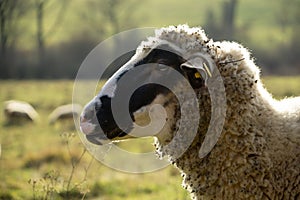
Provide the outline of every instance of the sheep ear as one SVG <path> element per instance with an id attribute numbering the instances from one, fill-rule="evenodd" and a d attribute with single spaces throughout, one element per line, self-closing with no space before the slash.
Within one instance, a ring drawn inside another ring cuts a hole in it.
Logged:
<path id="1" fill-rule="evenodd" d="M 204 82 L 204 85 L 207 86 L 207 81 L 211 76 L 212 78 L 212 67 L 211 62 L 206 59 L 202 54 L 196 54 L 198 55 L 194 55 L 188 59 L 187 60 L 186 62 L 181 64 L 180 68 L 185 72 L 189 71 L 188 74 L 188 76 L 192 85 L 196 85 L 197 88 L 197 79 L 199 83 L 199 81 L 202 80 L 201 82 Z"/>

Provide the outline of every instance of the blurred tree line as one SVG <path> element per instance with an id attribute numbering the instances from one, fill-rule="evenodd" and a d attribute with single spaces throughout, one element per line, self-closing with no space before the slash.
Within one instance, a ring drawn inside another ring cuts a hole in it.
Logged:
<path id="1" fill-rule="evenodd" d="M 127 28 L 133 28 L 135 23 L 134 19 L 132 19 L 131 12 L 120 12 L 121 9 L 128 7 L 127 2 L 133 10 L 138 4 L 138 0 L 125 1 L 121 0 L 91 0 L 84 3 L 85 8 L 88 12 L 78 13 L 81 17 L 86 26 L 90 26 L 98 36 L 97 39 L 91 35 L 86 35 L 85 31 L 79 31 L 70 36 L 69 40 L 63 41 L 53 46 L 48 44 L 55 34 L 57 29 L 64 28 L 62 23 L 69 7 L 72 1 L 68 0 L 30 0 L 26 1 L 22 0 L 0 0 L 0 40 L 1 44 L 0 59 L 0 78 L 5 79 L 18 78 L 16 79 L 38 78 L 36 79 L 74 78 L 81 63 L 89 52 L 96 46 L 98 42 L 105 39 L 111 35 Z M 19 42 L 20 35 L 27 31 L 33 31 L 22 26 L 23 18 L 30 17 L 31 23 L 35 27 L 30 39 L 34 44 L 30 44 L 31 48 L 25 48 L 20 47 Z M 52 25 L 44 19 L 52 17 Z"/>
<path id="2" fill-rule="evenodd" d="M 281 44 L 278 45 L 277 48 L 266 52 L 253 44 L 249 43 L 247 45 L 253 52 L 255 58 L 260 61 L 257 63 L 266 67 L 269 74 L 286 75 L 300 74 L 300 62 L 299 58 L 300 52 L 300 0 L 279 0 L 279 6 L 274 16 L 273 16 L 282 33 L 291 34 L 290 38 L 285 37 Z M 226 0 L 221 5 L 221 12 L 220 19 L 217 19 L 216 15 L 217 14 L 210 10 L 207 12 L 206 23 L 204 26 L 205 30 L 211 34 L 215 40 L 231 40 L 248 41 L 248 28 L 246 23 L 239 26 L 236 24 L 237 18 L 236 16 L 238 5 L 242 0 Z M 291 26 L 293 30 L 288 30 Z M 252 14 L 260 14 L 254 12 Z"/>
<path id="3" fill-rule="evenodd" d="M 64 30 L 64 23 L 65 17 L 72 11 L 72 1 L 68 0 L 0 0 L 0 40 L 1 44 L 0 59 L 0 79 L 15 78 L 19 79 L 34 78 L 45 78 L 49 79 L 60 78 L 74 78 L 81 63 L 88 53 L 101 41 L 114 34 L 127 29 L 143 26 L 142 22 L 134 16 L 135 12 L 144 1 L 132 0 L 125 1 L 121 0 L 91 0 L 81 1 L 82 11 L 76 11 L 80 17 L 83 28 L 79 25 L 77 31 L 69 35 L 65 34 L 65 39 L 53 45 L 52 41 L 60 30 Z M 300 72 L 300 63 L 299 59 L 300 39 L 298 36 L 300 32 L 300 0 L 277 0 L 281 3 L 275 16 L 278 25 L 283 32 L 291 32 L 291 39 L 285 41 L 276 48 L 267 52 L 250 43 L 246 45 L 253 50 L 254 56 L 260 60 L 260 65 L 269 66 L 268 72 L 275 74 L 291 74 Z M 220 0 L 219 11 L 207 9 L 206 12 L 205 24 L 198 24 L 204 27 L 207 33 L 216 40 L 220 39 L 244 41 L 248 40 L 247 24 L 237 24 L 237 18 L 238 6 L 241 0 Z M 29 35 L 26 44 L 22 43 L 20 38 L 25 34 Z M 27 20 L 31 22 L 29 27 L 23 22 Z M 51 23 L 47 19 L 51 18 Z M 288 28 L 293 27 L 292 31 Z M 91 30 L 94 34 L 90 34 Z"/>

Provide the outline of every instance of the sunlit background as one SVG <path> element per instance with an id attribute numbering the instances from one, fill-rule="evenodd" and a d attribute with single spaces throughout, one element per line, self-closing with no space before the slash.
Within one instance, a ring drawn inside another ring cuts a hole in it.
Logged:
<path id="1" fill-rule="evenodd" d="M 268 89 L 277 98 L 300 95 L 300 0 L 274 0 L 270 1 L 252 0 L 187 0 L 183 1 L 161 0 L 17 0 L 0 0 L 0 109 L 0 142 L 1 146 L 0 169 L 0 199 L 131 199 L 189 199 L 188 194 L 180 187 L 181 179 L 177 170 L 172 167 L 153 173 L 136 175 L 117 172 L 102 165 L 91 157 L 81 144 L 72 121 L 67 119 L 49 124 L 49 115 L 56 107 L 72 103 L 72 87 L 77 71 L 87 54 L 100 42 L 117 33 L 134 28 L 145 27 L 159 27 L 186 23 L 191 26 L 202 26 L 212 40 L 228 40 L 237 41 L 249 48 L 257 64 L 262 70 L 263 81 Z M 29 102 L 39 114 L 39 120 L 35 122 L 13 121 L 4 116 L 4 102 L 13 99 Z M 151 138 L 138 141 L 130 141 L 128 145 L 120 143 L 121 147 L 134 152 L 152 151 Z"/>
<path id="2" fill-rule="evenodd" d="M 300 72 L 299 50 L 300 46 L 299 31 L 300 5 L 299 0 L 256 1 L 250 0 L 209 0 L 202 1 L 192 0 L 176 2 L 169 0 L 164 1 L 150 0 L 141 1 L 137 0 L 88 0 L 84 1 L 78 0 L 30 0 L 26 1 L 16 0 L 1 0 L 1 78 L 16 78 L 20 79 L 35 78 L 41 79 L 64 78 L 74 78 L 80 64 L 89 51 L 103 40 L 116 33 L 133 28 L 142 27 L 158 27 L 186 23 L 192 26 L 202 26 L 209 36 L 215 40 L 234 40 L 240 42 L 251 50 L 265 74 L 292 75 Z"/>

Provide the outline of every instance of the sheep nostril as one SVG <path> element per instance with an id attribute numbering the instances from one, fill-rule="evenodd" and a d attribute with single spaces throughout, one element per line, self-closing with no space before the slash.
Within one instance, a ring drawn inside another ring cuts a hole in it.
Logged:
<path id="1" fill-rule="evenodd" d="M 91 107 L 83 111 L 83 113 L 82 113 L 80 118 L 82 122 L 90 121 L 91 120 L 96 118 L 96 109 L 95 111 L 94 107 Z"/>

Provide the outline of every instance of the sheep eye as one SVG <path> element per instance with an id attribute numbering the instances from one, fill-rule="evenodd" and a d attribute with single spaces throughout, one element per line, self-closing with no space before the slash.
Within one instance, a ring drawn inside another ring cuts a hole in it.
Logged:
<path id="1" fill-rule="evenodd" d="M 204 86 L 204 80 L 205 80 L 203 76 L 204 75 L 200 73 L 197 69 L 193 68 L 191 68 L 183 66 L 182 69 L 185 75 L 188 79 L 190 83 L 193 88 L 202 88 L 200 87 Z"/>

